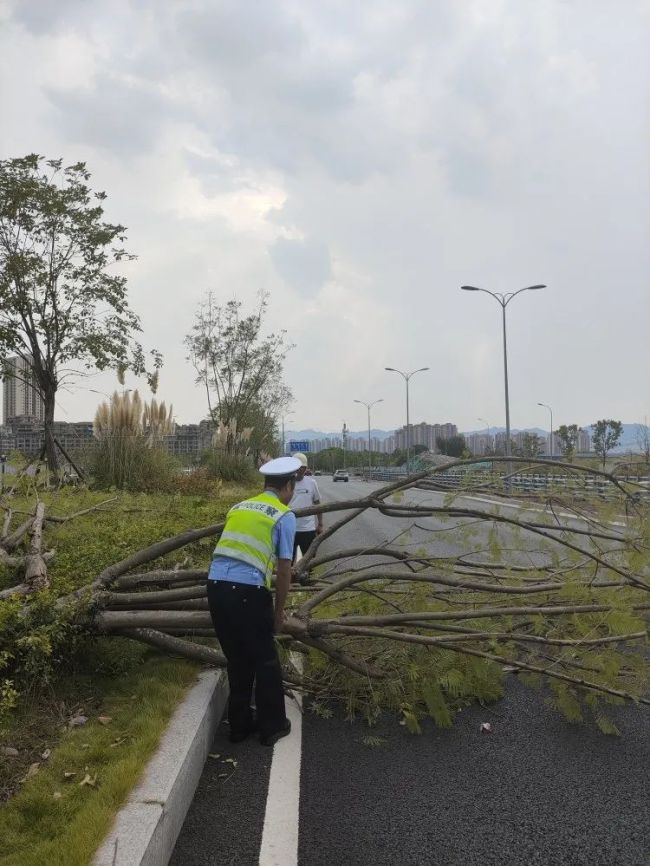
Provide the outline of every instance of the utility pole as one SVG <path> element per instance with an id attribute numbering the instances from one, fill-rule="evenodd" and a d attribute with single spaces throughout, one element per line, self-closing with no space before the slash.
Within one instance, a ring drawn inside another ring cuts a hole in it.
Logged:
<path id="1" fill-rule="evenodd" d="M 353 402 L 366 406 L 367 410 L 368 440 L 368 480 L 370 480 L 371 471 L 371 423 L 370 410 L 377 402 L 383 402 L 383 397 L 369 403 L 355 399 Z"/>
<path id="2" fill-rule="evenodd" d="M 553 444 L 553 415 L 552 408 L 548 405 L 539 401 L 537 405 L 548 409 L 550 414 L 550 423 L 551 427 L 550 434 L 549 451 L 550 457 L 552 460 L 554 455 Z"/>

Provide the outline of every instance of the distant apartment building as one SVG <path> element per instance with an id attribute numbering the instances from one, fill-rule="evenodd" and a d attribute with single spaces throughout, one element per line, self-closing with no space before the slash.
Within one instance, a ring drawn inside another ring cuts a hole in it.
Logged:
<path id="1" fill-rule="evenodd" d="M 44 443 L 44 428 L 43 421 L 31 416 L 14 416 L 9 419 L 8 427 L 11 429 L 14 439 L 14 448 L 19 451 L 28 456 L 33 456 L 39 454 L 43 447 Z"/>
<path id="2" fill-rule="evenodd" d="M 540 454 L 546 456 L 551 456 L 551 435 L 550 433 L 540 437 L 541 447 Z M 557 457 L 561 455 L 560 441 L 557 435 L 553 432 L 552 437 L 552 451 L 553 457 Z"/>
<path id="3" fill-rule="evenodd" d="M 13 418 L 22 417 L 34 418 L 42 423 L 44 419 L 44 403 L 38 389 L 35 384 L 29 360 L 15 356 L 7 359 L 2 373 L 3 385 L 3 421 L 5 425 Z"/>
<path id="4" fill-rule="evenodd" d="M 52 426 L 52 431 L 55 438 L 64 449 L 68 452 L 76 451 L 90 447 L 94 445 L 96 441 L 94 434 L 94 429 L 93 422 L 89 421 L 81 422 L 54 422 Z"/>
<path id="5" fill-rule="evenodd" d="M 10 419 L 9 424 L 0 428 L 0 449 L 5 453 L 12 450 L 17 450 L 28 456 L 38 455 L 44 446 L 44 424 L 42 420 L 31 416 L 17 416 Z M 74 452 L 93 445 L 95 441 L 92 422 L 54 422 L 52 426 L 53 435 L 66 452 Z"/>
<path id="6" fill-rule="evenodd" d="M 308 440 L 310 453 L 315 453 L 332 448 L 343 448 L 342 437 L 324 437 L 322 438 Z M 360 452 L 367 451 L 368 445 L 368 439 L 367 435 L 358 434 L 354 436 L 347 434 L 345 444 L 346 450 L 353 452 Z M 378 437 L 371 437 L 370 442 L 371 451 L 390 454 L 394 449 L 394 437 L 392 436 L 382 439 Z"/>
<path id="7" fill-rule="evenodd" d="M 456 425 L 451 423 L 439 424 L 429 424 L 422 422 L 421 424 L 409 425 L 410 432 L 409 439 L 411 447 L 418 445 L 424 445 L 430 452 L 437 453 L 436 439 L 440 438 L 448 438 L 458 435 L 458 430 Z M 395 431 L 394 438 L 396 449 L 405 450 L 407 443 L 407 428 L 405 424 L 403 427 Z"/>
<path id="8" fill-rule="evenodd" d="M 193 461 L 197 460 L 203 452 L 211 447 L 214 429 L 211 422 L 204 420 L 197 424 L 176 425 L 173 433 L 165 437 L 164 444 L 169 452 L 180 459 L 189 458 Z"/>
<path id="9" fill-rule="evenodd" d="M 0 453 L 6 455 L 12 451 L 16 450 L 16 440 L 11 428 L 4 426 L 0 426 Z"/>
<path id="10" fill-rule="evenodd" d="M 592 451 L 592 440 L 590 431 L 581 429 L 578 434 L 578 439 L 577 448 L 578 452 L 583 453 L 587 452 Z"/>
<path id="11" fill-rule="evenodd" d="M 497 454 L 505 454 L 505 450 L 506 436 L 505 432 L 497 432 L 494 437 L 494 449 Z M 512 434 L 511 439 L 512 441 Z"/>
<path id="12" fill-rule="evenodd" d="M 470 434 L 465 434 L 465 438 L 467 446 L 471 453 L 476 456 L 483 456 L 490 453 L 494 450 L 494 437 L 485 433 L 472 433 Z"/>

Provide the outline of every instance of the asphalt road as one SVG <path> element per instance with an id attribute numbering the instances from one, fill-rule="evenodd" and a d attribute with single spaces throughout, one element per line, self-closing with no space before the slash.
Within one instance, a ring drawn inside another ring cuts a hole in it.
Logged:
<path id="1" fill-rule="evenodd" d="M 512 679 L 503 700 L 490 707 L 472 706 L 459 714 L 452 729 L 441 730 L 426 722 L 421 736 L 411 735 L 392 718 L 384 718 L 370 731 L 360 722 L 351 723 L 341 718 L 323 720 L 306 710 L 303 716 L 297 859 L 277 860 L 278 866 L 297 862 L 298 866 L 497 866 L 647 866 L 650 862 L 650 711 L 628 706 L 609 711 L 623 735 L 606 738 L 593 724 L 571 725 L 544 704 L 544 697 Z M 231 747 L 222 728 L 216 738 L 201 781 L 171 861 L 172 866 L 206 866 L 210 864 L 258 866 L 271 754 L 253 740 Z M 374 515 L 346 530 L 350 535 L 339 543 L 358 545 L 361 538 L 373 544 L 384 540 L 393 523 Z M 366 482 L 336 483 L 319 477 L 324 498 L 353 498 L 368 490 Z M 381 739 L 378 745 L 363 744 L 368 732 Z M 493 733 L 481 733 L 480 725 L 490 721 Z"/>
<path id="2" fill-rule="evenodd" d="M 563 552 L 556 544 L 543 538 L 506 525 L 495 525 L 473 519 L 451 518 L 442 516 L 428 517 L 390 518 L 373 511 L 366 511 L 338 531 L 334 537 L 325 541 L 319 551 L 325 553 L 343 548 L 371 548 L 384 544 L 405 550 L 418 550 L 437 557 L 453 557 L 471 553 L 476 560 L 482 560 L 490 542 L 491 535 L 505 549 L 510 551 L 509 557 L 513 563 L 522 565 L 543 564 L 551 561 L 552 553 Z M 324 502 L 363 498 L 371 491 L 386 485 L 379 482 L 368 482 L 352 477 L 349 482 L 333 482 L 330 476 L 321 476 L 316 478 Z M 453 501 L 458 506 L 485 512 L 493 511 L 497 506 L 504 516 L 519 518 L 525 517 L 533 521 L 552 520 L 552 516 L 539 510 L 524 509 L 516 502 L 510 506 L 501 501 L 497 503 L 488 497 L 458 496 Z M 418 490 L 407 491 L 404 501 L 410 504 L 442 506 L 450 494 Z M 346 512 L 338 512 L 324 516 L 326 527 L 339 519 Z M 564 525 L 584 528 L 584 522 L 567 518 Z M 329 569 L 344 570 L 348 564 L 345 560 Z M 460 538 L 459 528 L 464 531 Z"/>

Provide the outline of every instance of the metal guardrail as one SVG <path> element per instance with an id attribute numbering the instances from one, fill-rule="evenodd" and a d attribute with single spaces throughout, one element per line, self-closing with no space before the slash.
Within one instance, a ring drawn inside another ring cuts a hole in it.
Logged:
<path id="1" fill-rule="evenodd" d="M 577 493 L 594 493 L 604 497 L 613 492 L 612 482 L 599 476 L 577 476 L 545 473 L 521 473 L 508 479 L 509 490 L 529 492 L 546 492 L 553 489 Z M 437 487 L 445 489 L 462 489 L 468 480 L 477 481 L 499 485 L 503 483 L 503 474 L 491 472 L 472 473 L 450 470 L 436 474 L 430 479 Z M 400 469 L 379 469 L 370 471 L 370 480 L 390 482 L 406 478 L 406 473 Z M 638 484 L 648 489 L 636 493 L 644 498 L 650 495 L 650 476 L 631 476 L 619 479 L 623 481 Z M 367 470 L 357 476 L 367 480 L 369 476 Z"/>

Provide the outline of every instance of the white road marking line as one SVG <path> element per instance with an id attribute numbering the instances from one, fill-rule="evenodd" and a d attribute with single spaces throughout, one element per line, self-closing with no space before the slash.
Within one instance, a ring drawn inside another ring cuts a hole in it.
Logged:
<path id="1" fill-rule="evenodd" d="M 486 497 L 469 495 L 465 496 L 461 494 L 460 498 L 481 502 L 494 505 L 545 514 L 554 514 L 550 508 L 542 508 L 531 506 L 525 504 L 508 502 L 500 500 L 493 500 Z M 585 517 L 575 514 L 559 512 L 557 516 L 574 520 L 580 522 L 590 522 Z M 607 521 L 608 525 L 625 527 L 626 523 L 618 521 Z"/>
<path id="2" fill-rule="evenodd" d="M 278 741 L 273 748 L 273 753 L 263 830 L 260 848 L 259 866 L 298 866 L 299 809 L 302 733 L 302 696 L 297 691 L 287 704 L 287 716 L 291 723 L 291 735 Z M 303 658 L 298 653 L 291 656 L 295 668 L 301 673 L 303 669 Z M 302 559 L 302 552 L 298 549 L 296 560 Z"/>
<path id="3" fill-rule="evenodd" d="M 260 849 L 259 866 L 298 866 L 298 844 L 301 756 L 302 730 L 302 697 L 296 693 L 294 697 L 287 702 L 287 715 L 292 725 L 290 735 L 278 741 L 273 748 L 273 754 L 262 837 Z M 296 658 L 293 663 L 302 672 L 302 658 Z"/>

